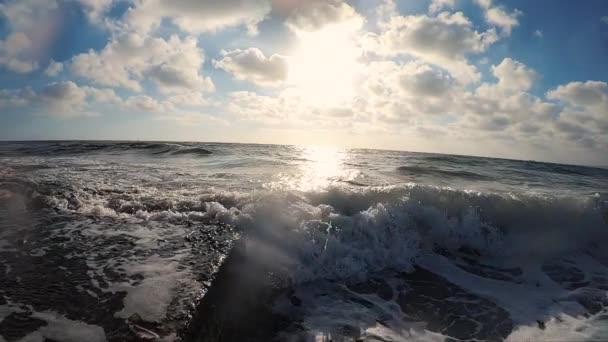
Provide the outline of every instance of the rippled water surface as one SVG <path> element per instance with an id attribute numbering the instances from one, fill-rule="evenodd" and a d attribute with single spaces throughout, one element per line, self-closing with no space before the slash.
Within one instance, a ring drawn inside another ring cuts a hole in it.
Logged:
<path id="1" fill-rule="evenodd" d="M 277 340 L 290 340 L 295 336 L 338 341 L 380 341 L 465 339 L 556 340 L 600 340 L 608 338 L 605 307 L 608 302 L 608 258 L 604 246 L 608 241 L 608 169 L 488 158 L 386 151 L 262 145 L 144 142 L 0 142 L 0 274 L 0 340 L 119 341 L 146 337 L 170 341 L 182 337 L 196 305 L 206 294 L 235 241 L 247 237 L 255 256 L 272 264 L 269 277 L 276 289 L 290 288 L 288 298 L 276 297 L 269 305 L 287 324 L 272 333 Z"/>

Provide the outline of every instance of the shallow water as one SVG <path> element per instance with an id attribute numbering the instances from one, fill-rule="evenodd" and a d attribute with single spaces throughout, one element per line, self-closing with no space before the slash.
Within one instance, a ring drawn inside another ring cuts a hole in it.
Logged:
<path id="1" fill-rule="evenodd" d="M 251 256 L 272 264 L 274 287 L 291 289 L 290 299 L 278 297 L 270 306 L 293 324 L 273 333 L 281 341 L 300 336 L 337 341 L 358 339 L 376 341 L 467 339 L 551 340 L 601 340 L 607 337 L 605 306 L 608 287 L 608 256 L 602 247 L 608 240 L 608 170 L 602 168 L 471 157 L 389 151 L 232 144 L 112 142 L 0 142 L 0 262 L 5 276 L 0 282 L 0 340 L 122 340 L 149 333 L 166 340 L 176 340 L 191 317 L 193 307 L 208 290 L 215 275 L 236 239 L 247 235 L 256 246 Z"/>

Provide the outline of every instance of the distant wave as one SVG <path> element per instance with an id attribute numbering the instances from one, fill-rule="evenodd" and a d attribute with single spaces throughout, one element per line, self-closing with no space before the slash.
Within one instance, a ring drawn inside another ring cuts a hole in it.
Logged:
<path id="1" fill-rule="evenodd" d="M 1 148 L 5 146 L 0 146 L 0 155 L 45 156 L 43 155 L 60 156 L 80 155 L 94 153 L 106 153 L 110 154 L 125 153 L 140 153 L 157 156 L 170 155 L 178 156 L 183 155 L 206 156 L 213 154 L 210 150 L 191 144 L 165 143 L 155 142 L 151 143 L 139 142 L 66 142 L 43 143 L 29 142 L 25 144 L 10 145 L 5 151 Z"/>
<path id="2" fill-rule="evenodd" d="M 200 155 L 204 156 L 213 154 L 214 153 L 206 149 L 198 147 L 194 147 L 192 148 L 186 148 L 179 150 L 178 150 L 171 152 L 171 154 L 176 155 L 186 155 L 184 154 Z"/>
<path id="3" fill-rule="evenodd" d="M 429 175 L 449 177 L 455 177 L 474 180 L 489 180 L 494 179 L 491 177 L 468 171 L 454 170 L 439 169 L 439 168 L 428 166 L 424 166 L 412 165 L 410 166 L 403 166 L 397 167 L 397 171 L 401 173 L 413 175 Z"/>

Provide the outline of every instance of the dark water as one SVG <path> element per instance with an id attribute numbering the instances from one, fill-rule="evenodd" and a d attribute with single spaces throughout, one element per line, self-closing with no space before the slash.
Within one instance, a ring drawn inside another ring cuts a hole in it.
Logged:
<path id="1" fill-rule="evenodd" d="M 465 339 L 558 340 L 600 340 L 608 338 L 605 309 L 608 286 L 608 257 L 604 247 L 608 239 L 608 170 L 600 168 L 472 157 L 371 150 L 354 150 L 262 145 L 140 142 L 0 142 L 0 295 L 0 340 L 117 341 L 147 337 L 161 340 L 196 339 L 187 327 L 198 303 L 213 286 L 214 277 L 237 239 L 245 239 L 249 252 L 246 257 L 266 265 L 259 276 L 278 293 L 265 303 L 283 323 L 270 329 L 276 340 L 381 341 Z"/>

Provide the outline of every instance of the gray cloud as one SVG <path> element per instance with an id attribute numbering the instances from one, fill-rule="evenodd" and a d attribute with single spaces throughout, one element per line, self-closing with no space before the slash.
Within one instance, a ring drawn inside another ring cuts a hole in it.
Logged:
<path id="1" fill-rule="evenodd" d="M 244 50 L 238 49 L 222 52 L 222 59 L 213 61 L 214 67 L 230 72 L 237 80 L 247 80 L 265 86 L 278 85 L 287 78 L 288 70 L 288 62 L 286 57 L 276 54 L 266 57 L 263 52 L 256 48 L 249 48 Z"/>

